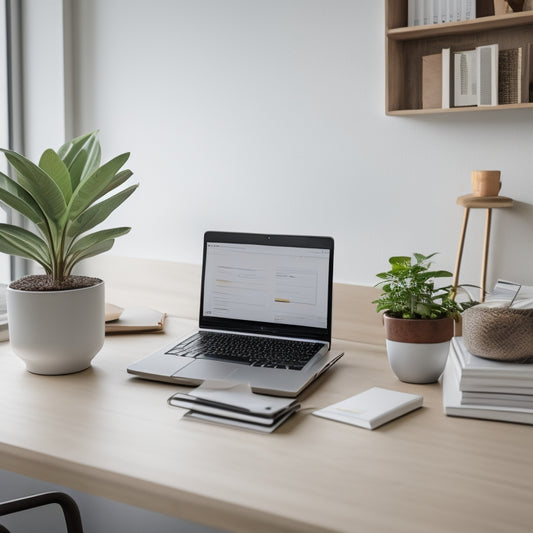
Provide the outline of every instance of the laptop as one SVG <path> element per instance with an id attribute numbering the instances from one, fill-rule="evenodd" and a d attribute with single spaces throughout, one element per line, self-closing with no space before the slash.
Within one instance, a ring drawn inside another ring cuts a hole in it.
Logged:
<path id="1" fill-rule="evenodd" d="M 199 322 L 199 329 L 189 335 L 166 346 L 128 367 L 129 373 L 143 378 L 172 383 L 197 386 L 205 380 L 223 380 L 249 384 L 254 392 L 281 396 L 294 397 L 336 362 L 344 353 L 330 350 L 331 338 L 334 241 L 331 237 L 257 234 L 209 231 L 204 234 Z"/>

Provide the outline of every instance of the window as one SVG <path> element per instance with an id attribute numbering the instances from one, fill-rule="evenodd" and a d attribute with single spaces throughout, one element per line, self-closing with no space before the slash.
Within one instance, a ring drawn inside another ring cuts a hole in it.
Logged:
<path id="1" fill-rule="evenodd" d="M 7 4 L 6 0 L 1 0 L 0 3 L 0 147 L 4 148 L 10 146 L 9 138 L 10 128 L 9 104 L 8 49 L 7 10 Z M 10 258 L 5 254 L 0 254 L 0 283 L 5 283 L 11 280 L 10 263 Z M 3 223 L 7 222 L 10 215 L 7 207 L 1 205 L 0 210 L 0 222 Z M 7 174 L 7 162 L 3 155 L 0 159 L 0 171 Z"/>

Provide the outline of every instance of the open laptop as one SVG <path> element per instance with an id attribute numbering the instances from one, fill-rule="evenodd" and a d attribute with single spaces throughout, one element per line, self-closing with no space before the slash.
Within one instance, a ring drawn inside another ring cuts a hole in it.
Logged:
<path id="1" fill-rule="evenodd" d="M 252 234 L 208 231 L 204 236 L 199 329 L 186 337 L 163 348 L 128 367 L 128 372 L 146 379 L 189 385 L 198 385 L 206 379 L 213 379 L 249 383 L 254 392 L 276 395 L 294 397 L 339 359 L 343 353 L 330 351 L 334 240 L 329 237 Z"/>

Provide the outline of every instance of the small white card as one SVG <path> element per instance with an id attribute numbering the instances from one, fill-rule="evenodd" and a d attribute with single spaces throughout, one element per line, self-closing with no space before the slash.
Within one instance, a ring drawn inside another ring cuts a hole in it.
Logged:
<path id="1" fill-rule="evenodd" d="M 422 406 L 423 402 L 423 396 L 374 387 L 366 391 L 324 408 L 313 412 L 314 415 L 372 430 L 390 421 Z"/>

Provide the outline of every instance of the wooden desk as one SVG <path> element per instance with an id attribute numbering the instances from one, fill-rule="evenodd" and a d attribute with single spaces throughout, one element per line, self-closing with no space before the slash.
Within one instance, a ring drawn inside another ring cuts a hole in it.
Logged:
<path id="1" fill-rule="evenodd" d="M 143 381 L 130 377 L 125 370 L 130 363 L 196 326 L 194 319 L 170 317 L 165 333 L 108 337 L 92 368 L 80 374 L 58 377 L 31 376 L 5 343 L 0 348 L 0 468 L 181 518 L 237 532 L 321 532 L 325 531 L 420 532 L 520 532 L 531 531 L 533 482 L 533 427 L 443 416 L 440 385 L 410 385 L 399 382 L 390 371 L 381 337 L 373 344 L 336 340 L 333 347 L 345 350 L 346 356 L 303 395 L 304 408 L 271 436 L 179 420 L 183 411 L 166 406 L 166 399 L 181 387 Z M 373 432 L 314 417 L 310 411 L 365 390 L 373 385 L 424 395 L 424 407 Z M 123 288 L 108 288 L 115 304 Z M 184 267 L 182 281 L 187 282 L 189 271 Z"/>

